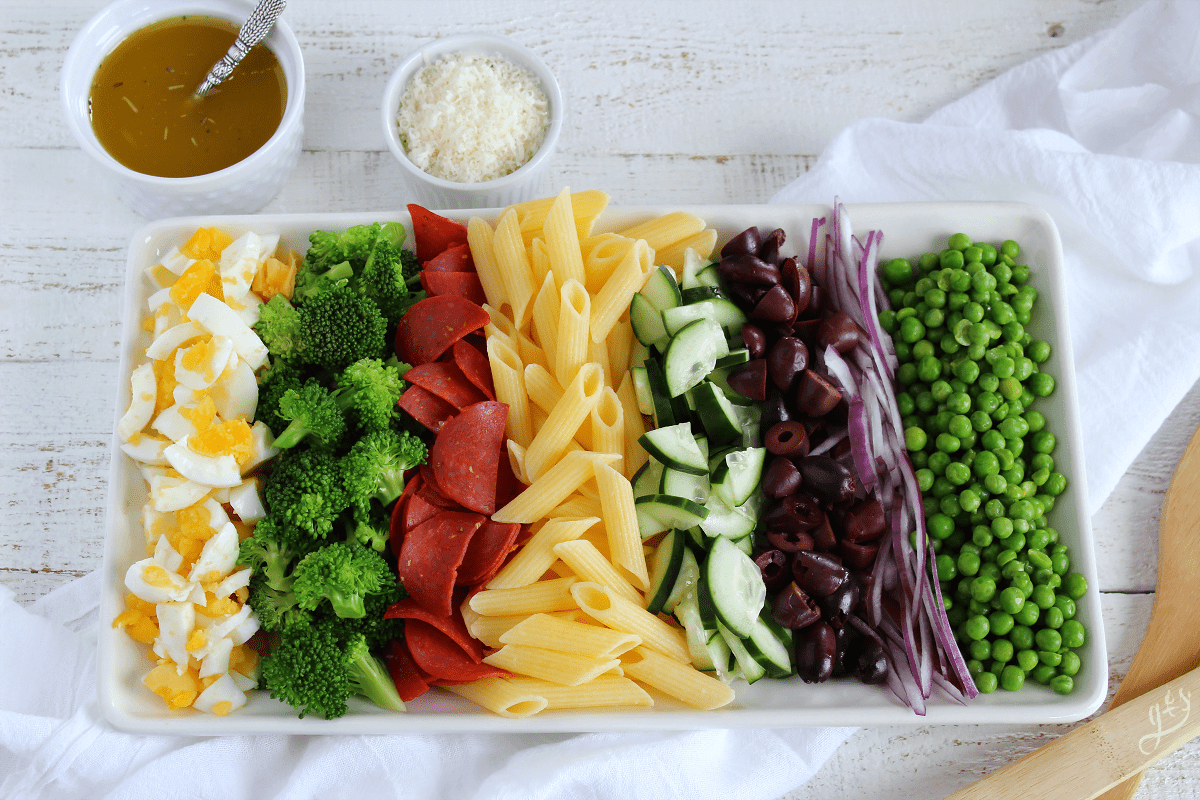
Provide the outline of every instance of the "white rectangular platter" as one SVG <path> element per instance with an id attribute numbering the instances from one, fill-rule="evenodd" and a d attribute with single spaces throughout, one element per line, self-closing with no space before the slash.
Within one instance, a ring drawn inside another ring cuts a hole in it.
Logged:
<path id="1" fill-rule="evenodd" d="M 374 734 L 416 732 L 561 732 L 840 725 L 1054 723 L 1077 721 L 1097 710 L 1105 697 L 1108 677 L 1092 534 L 1086 509 L 1084 469 L 1059 235 L 1050 216 L 1037 207 L 1010 202 L 865 204 L 848 207 L 852 227 L 861 240 L 873 228 L 884 232 L 881 256 L 915 258 L 927 251 L 945 248 L 948 236 L 957 232 L 998 245 L 1008 238 L 1019 242 L 1039 297 L 1030 334 L 1051 343 L 1053 355 L 1043 367 L 1057 377 L 1057 391 L 1037 403 L 1059 443 L 1053 456 L 1070 485 L 1049 516 L 1070 551 L 1072 569 L 1085 575 L 1090 591 L 1079 601 L 1077 617 L 1089 633 L 1074 691 L 1066 697 L 1029 681 L 1019 693 L 1000 690 L 960 706 L 935 689 L 925 716 L 917 716 L 886 689 L 841 679 L 811 686 L 796 678 L 735 684 L 736 701 L 718 711 L 696 712 L 657 694 L 653 709 L 545 712 L 526 719 L 500 718 L 438 688 L 408 704 L 408 713 L 388 713 L 359 698 L 352 698 L 350 713 L 339 719 L 297 718 L 293 710 L 258 690 L 245 707 L 225 717 L 167 709 L 162 700 L 144 687 L 140 679 L 152 667 L 145 648 L 108 624 L 123 609 L 124 575 L 129 565 L 145 555 L 140 515 L 147 493 L 136 465 L 122 453 L 114 431 L 105 545 L 97 689 L 103 713 L 116 728 L 136 732 L 211 735 L 270 733 L 317 734 Z M 352 225 L 395 220 L 409 225 L 408 214 L 399 212 L 182 218 L 151 222 L 133 236 L 129 249 L 119 387 L 114 423 L 129 405 L 129 377 L 150 341 L 142 326 L 152 286 L 142 273 L 173 247 L 181 244 L 199 227 L 216 226 L 235 237 L 246 231 L 281 235 L 281 242 L 303 252 L 312 230 L 340 230 Z M 780 227 L 788 234 L 783 253 L 805 259 L 813 218 L 829 216 L 830 206 L 755 205 L 678 208 L 612 207 L 599 219 L 595 230 L 614 230 L 669 211 L 686 210 L 698 214 L 719 232 L 719 243 L 752 225 L 766 233 Z M 496 210 L 445 212 L 462 221 L 475 214 L 494 221 Z"/>

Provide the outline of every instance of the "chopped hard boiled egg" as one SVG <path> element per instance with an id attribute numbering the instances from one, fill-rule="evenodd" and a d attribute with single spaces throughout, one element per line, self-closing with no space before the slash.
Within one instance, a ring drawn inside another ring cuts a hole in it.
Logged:
<path id="1" fill-rule="evenodd" d="M 245 705 L 247 701 L 246 695 L 229 674 L 223 674 L 204 690 L 191 705 L 198 710 L 223 716 Z"/>
<path id="2" fill-rule="evenodd" d="M 123 441 L 128 442 L 132 436 L 145 428 L 152 418 L 156 402 L 157 384 L 152 366 L 148 364 L 142 364 L 131 373 L 131 400 L 129 408 L 118 423 L 118 433 Z"/>
<path id="3" fill-rule="evenodd" d="M 241 474 L 236 457 L 229 454 L 213 456 L 201 455 L 187 445 L 190 437 L 185 437 L 164 449 L 164 455 L 172 467 L 188 480 L 209 487 L 232 487 L 241 483 Z"/>

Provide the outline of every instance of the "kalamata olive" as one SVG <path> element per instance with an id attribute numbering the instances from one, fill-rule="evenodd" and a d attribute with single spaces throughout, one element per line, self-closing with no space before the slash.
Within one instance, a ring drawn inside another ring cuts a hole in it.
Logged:
<path id="1" fill-rule="evenodd" d="M 737 392 L 752 400 L 763 401 L 767 399 L 767 364 L 765 359 L 753 359 L 730 369 L 727 378 L 728 385 Z"/>
<path id="2" fill-rule="evenodd" d="M 819 683 L 827 680 L 832 676 L 836 651 L 836 637 L 832 626 L 822 620 L 810 625 L 799 631 L 793 637 L 796 663 L 798 675 L 807 683 Z"/>
<path id="3" fill-rule="evenodd" d="M 795 405 L 801 413 L 810 416 L 818 417 L 828 413 L 842 400 L 842 395 L 839 389 L 828 380 L 812 369 L 805 369 L 801 374 L 794 393 Z"/>
<path id="4" fill-rule="evenodd" d="M 762 238 L 757 253 L 758 257 L 762 260 L 768 263 L 779 264 L 780 260 L 780 250 L 786 239 L 785 231 L 777 228 L 769 233 L 766 237 Z"/>
<path id="5" fill-rule="evenodd" d="M 793 556 L 793 575 L 795 582 L 811 596 L 819 598 L 829 596 L 849 580 L 849 573 L 834 557 L 827 553 L 800 551 Z"/>
<path id="6" fill-rule="evenodd" d="M 887 658 L 881 645 L 873 640 L 868 640 L 858 657 L 856 665 L 852 672 L 861 681 L 868 684 L 881 684 L 886 682 L 888 667 Z"/>
<path id="7" fill-rule="evenodd" d="M 808 532 L 819 524 L 824 517 L 824 513 L 815 499 L 804 493 L 799 493 L 781 499 L 768 509 L 762 518 L 769 531 L 794 532 Z"/>
<path id="8" fill-rule="evenodd" d="M 727 283 L 726 288 L 732 299 L 742 308 L 753 308 L 766 293 L 768 287 L 737 283 Z"/>
<path id="9" fill-rule="evenodd" d="M 811 625 L 820 619 L 820 611 L 813 600 L 793 582 L 789 582 L 780 592 L 773 601 L 772 616 L 780 625 L 794 630 L 798 630 Z"/>
<path id="10" fill-rule="evenodd" d="M 768 343 L 766 335 L 760 327 L 752 323 L 747 322 L 742 325 L 741 332 L 743 341 L 752 359 L 763 358 L 767 353 L 767 349 Z"/>
<path id="11" fill-rule="evenodd" d="M 842 354 L 848 353 L 868 339 L 860 326 L 846 312 L 838 310 L 825 315 L 818 327 L 817 334 L 817 340 L 822 348 L 833 346 L 836 351 Z"/>
<path id="12" fill-rule="evenodd" d="M 774 456 L 762 474 L 761 487 L 764 493 L 772 499 L 779 499 L 792 494 L 799 488 L 802 480 L 801 474 L 794 463 L 785 456 Z"/>
<path id="13" fill-rule="evenodd" d="M 857 543 L 873 542 L 883 534 L 887 526 L 886 517 L 878 498 L 872 497 L 852 506 L 846 513 L 842 521 L 843 532 L 842 539 Z"/>
<path id="14" fill-rule="evenodd" d="M 869 570 L 873 567 L 879 548 L 879 544 L 875 542 L 865 543 L 856 543 L 843 538 L 838 544 L 838 552 L 844 564 L 857 571 L 864 572 Z"/>
<path id="15" fill-rule="evenodd" d="M 768 531 L 767 540 L 774 549 L 787 553 L 794 553 L 804 551 L 812 551 L 814 547 L 813 538 L 806 533 L 801 531 Z"/>
<path id="16" fill-rule="evenodd" d="M 757 227 L 750 227 L 730 239 L 724 246 L 720 252 L 721 258 L 745 254 L 757 254 L 761 243 L 761 236 Z"/>
<path id="17" fill-rule="evenodd" d="M 728 284 L 767 287 L 778 285 L 780 281 L 780 274 L 779 269 L 776 265 L 765 262 L 753 255 L 747 254 L 724 257 L 718 266 L 718 273 Z"/>
<path id="18" fill-rule="evenodd" d="M 810 450 L 807 431 L 802 423 L 795 421 L 778 422 L 768 428 L 764 440 L 764 444 L 769 453 L 776 455 L 790 456 L 798 458 L 806 456 Z"/>
<path id="19" fill-rule="evenodd" d="M 767 396 L 761 407 L 761 424 L 764 429 L 769 429 L 778 423 L 793 421 L 793 415 L 784 395 L 772 385 L 768 387 Z"/>
<path id="20" fill-rule="evenodd" d="M 817 604 L 822 608 L 824 618 L 830 622 L 836 629 L 844 626 L 848 615 L 854 613 L 860 604 L 862 597 L 861 587 L 857 580 L 851 579 L 846 581 L 832 593 L 820 599 Z"/>
<path id="21" fill-rule="evenodd" d="M 795 316 L 795 307 L 794 302 L 789 294 L 781 285 L 771 286 L 754 307 L 750 314 L 752 319 L 778 323 L 786 323 L 790 325 Z"/>
<path id="22" fill-rule="evenodd" d="M 754 562 L 759 568 L 765 585 L 768 592 L 775 592 L 791 579 L 789 558 L 786 553 L 778 549 L 769 549 L 755 557 Z"/>
<path id="23" fill-rule="evenodd" d="M 809 306 L 812 296 L 812 280 L 809 271 L 794 259 L 788 258 L 780 265 L 781 277 L 781 283 L 790 293 L 795 303 L 797 316 L 803 314 Z"/>
<path id="24" fill-rule="evenodd" d="M 819 524 L 809 532 L 813 539 L 815 549 L 824 552 L 830 552 L 836 549 L 838 542 L 829 519 L 828 514 L 826 514 Z"/>
<path id="25" fill-rule="evenodd" d="M 806 487 L 821 499 L 833 503 L 841 502 L 852 498 L 857 488 L 857 484 L 854 474 L 845 466 L 829 456 L 823 455 L 808 456 L 800 460 L 797 465 L 803 477 Z"/>
<path id="26" fill-rule="evenodd" d="M 862 650 L 863 644 L 863 636 L 852 626 L 848 625 L 838 626 L 833 624 L 835 635 L 835 655 L 833 677 L 841 677 L 852 673 L 857 664 L 857 660 Z"/>
<path id="27" fill-rule="evenodd" d="M 780 389 L 785 391 L 791 388 L 797 377 L 808 366 L 809 352 L 804 342 L 794 336 L 783 336 L 773 344 L 767 354 L 767 359 L 768 372 L 773 383 Z"/>

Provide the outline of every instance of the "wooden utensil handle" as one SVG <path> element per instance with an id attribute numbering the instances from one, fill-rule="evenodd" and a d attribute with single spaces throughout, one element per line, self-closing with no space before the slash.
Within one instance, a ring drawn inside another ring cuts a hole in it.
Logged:
<path id="1" fill-rule="evenodd" d="M 1090 800 L 1133 774 L 1140 772 L 1200 734 L 1200 667 L 1109 712 L 1027 755 L 1018 761 L 949 796 L 945 800 L 982 800 L 1034 796 L 1042 800 Z"/>

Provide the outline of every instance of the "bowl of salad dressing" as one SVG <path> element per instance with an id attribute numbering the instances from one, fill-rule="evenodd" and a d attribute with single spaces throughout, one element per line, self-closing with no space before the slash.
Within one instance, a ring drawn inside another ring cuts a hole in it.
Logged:
<path id="1" fill-rule="evenodd" d="M 297 163 L 303 129 L 304 71 L 300 48 L 287 23 L 279 19 L 266 39 L 252 49 L 231 76 L 202 99 L 194 93 L 213 65 L 229 48 L 254 5 L 240 0 L 116 0 L 93 17 L 76 36 L 64 63 L 60 87 L 65 116 L 73 135 L 127 205 L 150 220 L 169 216 L 253 213 L 278 194 Z"/>

